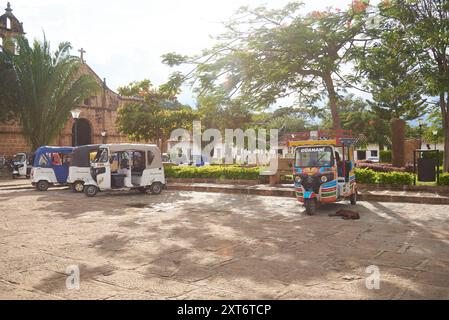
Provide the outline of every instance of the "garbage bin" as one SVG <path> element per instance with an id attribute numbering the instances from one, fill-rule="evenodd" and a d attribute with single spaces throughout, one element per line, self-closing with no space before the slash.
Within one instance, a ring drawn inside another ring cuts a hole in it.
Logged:
<path id="1" fill-rule="evenodd" d="M 433 182 L 436 180 L 437 174 L 437 161 L 436 159 L 428 158 L 419 158 L 417 162 L 418 176 L 418 181 L 423 182 Z"/>

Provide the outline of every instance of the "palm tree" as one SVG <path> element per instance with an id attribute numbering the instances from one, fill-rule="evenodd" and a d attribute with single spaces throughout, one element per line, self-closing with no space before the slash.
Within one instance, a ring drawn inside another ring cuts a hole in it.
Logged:
<path id="1" fill-rule="evenodd" d="M 41 146 L 50 144 L 58 135 L 70 117 L 70 111 L 78 106 L 86 98 L 93 95 L 100 87 L 91 75 L 80 75 L 80 62 L 78 58 L 70 55 L 71 45 L 67 41 L 60 44 L 57 51 L 53 53 L 50 50 L 50 43 L 44 38 L 43 43 L 35 40 L 32 47 L 24 36 L 15 38 L 16 46 L 15 52 L 5 49 L 0 54 L 0 64 L 11 71 L 14 81 L 13 89 L 14 93 L 14 112 L 22 127 L 24 137 L 28 140 L 34 150 Z"/>

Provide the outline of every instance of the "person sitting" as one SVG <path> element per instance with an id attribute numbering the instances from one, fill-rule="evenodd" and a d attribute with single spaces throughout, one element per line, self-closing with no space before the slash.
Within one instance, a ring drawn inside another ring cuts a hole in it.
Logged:
<path id="1" fill-rule="evenodd" d="M 343 177 L 343 162 L 341 160 L 340 155 L 338 151 L 335 151 L 335 158 L 337 166 L 338 176 L 339 177 Z"/>

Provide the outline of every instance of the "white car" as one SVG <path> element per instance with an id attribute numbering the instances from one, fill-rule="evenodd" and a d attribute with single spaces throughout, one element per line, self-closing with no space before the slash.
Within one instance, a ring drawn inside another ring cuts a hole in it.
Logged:
<path id="1" fill-rule="evenodd" d="M 377 157 L 369 157 L 365 160 L 367 161 L 375 163 L 379 163 L 379 158 Z"/>

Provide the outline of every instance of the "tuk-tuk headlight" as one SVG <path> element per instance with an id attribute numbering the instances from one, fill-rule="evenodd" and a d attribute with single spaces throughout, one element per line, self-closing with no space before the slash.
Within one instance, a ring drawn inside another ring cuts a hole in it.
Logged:
<path id="1" fill-rule="evenodd" d="M 295 182 L 297 183 L 301 183 L 301 177 L 300 176 L 296 176 L 295 178 Z"/>
<path id="2" fill-rule="evenodd" d="M 326 176 L 322 176 L 321 178 L 321 182 L 325 183 L 326 181 L 327 183 L 328 179 Z"/>

